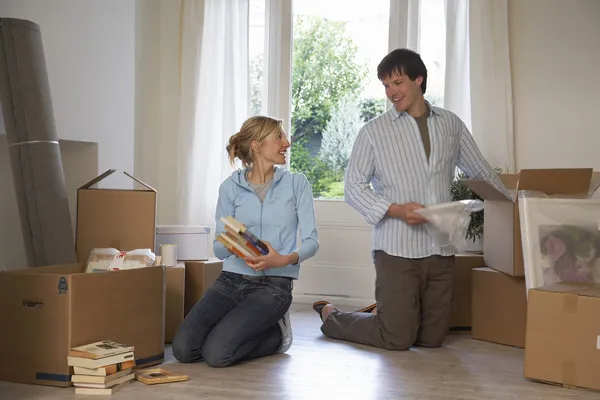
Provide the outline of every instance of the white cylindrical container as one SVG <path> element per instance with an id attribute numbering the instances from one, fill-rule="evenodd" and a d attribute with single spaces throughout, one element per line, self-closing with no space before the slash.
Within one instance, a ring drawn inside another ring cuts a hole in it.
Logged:
<path id="1" fill-rule="evenodd" d="M 160 247 L 160 254 L 162 258 L 161 264 L 165 266 L 171 267 L 177 265 L 177 244 L 161 244 Z"/>

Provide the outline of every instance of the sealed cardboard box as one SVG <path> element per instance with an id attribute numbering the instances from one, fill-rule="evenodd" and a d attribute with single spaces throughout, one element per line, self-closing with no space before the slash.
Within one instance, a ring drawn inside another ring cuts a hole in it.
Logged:
<path id="1" fill-rule="evenodd" d="M 171 343 L 177 330 L 184 319 L 185 293 L 185 271 L 184 264 L 178 264 L 177 266 L 169 267 L 165 267 L 166 287 L 165 332 L 165 343 Z"/>
<path id="2" fill-rule="evenodd" d="M 528 299 L 528 313 L 525 351 L 524 374 L 526 378 L 573 387 L 577 387 L 600 390 L 600 380 L 598 376 L 600 368 L 600 283 L 560 283 L 529 290 Z"/>
<path id="3" fill-rule="evenodd" d="M 140 184 L 144 188 L 127 190 L 121 189 L 99 189 L 93 187 L 116 171 L 111 169 L 87 183 L 78 189 L 77 198 L 76 247 L 78 262 L 87 262 L 90 253 L 93 248 L 113 248 L 123 251 L 128 251 L 138 249 L 149 249 L 154 252 L 155 246 L 157 191 L 150 186 L 125 172 L 128 177 Z"/>
<path id="4" fill-rule="evenodd" d="M 525 344 L 525 334 L 527 314 L 527 302 L 525 281 L 524 277 L 514 277 L 497 271 L 490 268 L 485 267 L 472 269 L 472 338 L 478 340 L 513 346 L 523 348 Z"/>
<path id="5" fill-rule="evenodd" d="M 193 261 L 185 262 L 185 315 L 187 315 L 192 308 L 214 282 L 222 271 L 223 262 L 215 258 L 204 261 Z"/>
<path id="6" fill-rule="evenodd" d="M 85 263 L 75 264 L 30 268 L 0 273 L 0 308 L 2 312 L 2 328 L 0 332 L 0 380 L 56 386 L 69 386 L 72 370 L 67 364 L 67 353 L 71 348 L 102 340 L 111 340 L 135 346 L 134 354 L 138 368 L 161 363 L 164 359 L 164 310 L 165 302 L 164 269 L 159 267 L 96 273 L 85 273 Z"/>
<path id="7" fill-rule="evenodd" d="M 581 169 L 524 169 L 515 175 L 499 175 L 508 191 L 514 194 L 513 198 L 507 198 L 484 180 L 462 180 L 462 182 L 485 200 L 484 247 L 484 258 L 486 266 L 513 276 L 524 276 L 524 268 L 518 207 L 516 193 L 520 190 L 539 191 L 548 195 L 573 195 L 586 197 L 594 190 L 593 185 L 597 185 L 596 180 L 592 180 L 593 169 L 589 168 Z"/>
<path id="8" fill-rule="evenodd" d="M 456 331 L 460 331 L 469 330 L 471 326 L 472 302 L 472 269 L 486 266 L 484 265 L 483 255 L 474 253 L 464 253 L 456 255 L 455 260 L 454 275 L 453 298 L 451 321 L 450 322 L 451 330 Z"/>

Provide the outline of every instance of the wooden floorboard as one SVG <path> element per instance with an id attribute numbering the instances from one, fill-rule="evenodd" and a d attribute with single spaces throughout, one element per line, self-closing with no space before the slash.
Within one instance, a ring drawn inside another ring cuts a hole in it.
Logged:
<path id="1" fill-rule="evenodd" d="M 439 349 L 415 349 L 404 352 L 393 352 L 327 339 L 320 333 L 318 316 L 308 305 L 293 304 L 291 315 L 295 341 L 287 354 L 268 357 L 224 369 L 214 369 L 203 364 L 179 364 L 172 357 L 168 348 L 166 365 L 174 371 L 188 374 L 191 378 L 187 382 L 148 386 L 136 381 L 111 396 L 75 396 L 73 388 L 57 388 L 0 382 L 0 400 L 49 400 L 109 398 L 114 399 L 154 400 L 243 399 L 379 399 L 383 400 L 402 399 L 460 400 L 483 399 L 525 399 L 529 400 L 574 399 L 600 399 L 600 393 L 579 389 L 570 389 L 529 381 L 523 378 L 523 350 L 474 340 L 467 333 L 451 334 L 444 347 Z"/>

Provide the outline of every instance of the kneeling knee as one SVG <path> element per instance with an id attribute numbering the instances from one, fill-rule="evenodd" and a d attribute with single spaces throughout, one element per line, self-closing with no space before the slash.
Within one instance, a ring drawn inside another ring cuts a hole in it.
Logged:
<path id="1" fill-rule="evenodd" d="M 417 345 L 421 347 L 432 348 L 438 348 L 442 346 L 445 340 L 445 338 L 442 339 L 439 339 L 423 341 L 419 341 L 418 340 Z"/>
<path id="2" fill-rule="evenodd" d="M 233 355 L 229 353 L 222 348 L 217 346 L 212 346 L 205 349 L 203 353 L 203 357 L 206 364 L 214 368 L 222 368 L 227 367 L 233 364 Z"/>
<path id="3" fill-rule="evenodd" d="M 385 344 L 388 350 L 399 351 L 406 351 L 412 347 L 413 343 L 412 341 L 408 340 L 402 340 L 398 341 L 389 341 Z"/>
<path id="4" fill-rule="evenodd" d="M 172 344 L 172 352 L 174 357 L 178 362 L 183 363 L 190 363 L 195 361 L 193 356 L 193 352 L 190 346 L 186 343 L 181 341 L 182 340 L 176 341 L 174 340 Z"/>

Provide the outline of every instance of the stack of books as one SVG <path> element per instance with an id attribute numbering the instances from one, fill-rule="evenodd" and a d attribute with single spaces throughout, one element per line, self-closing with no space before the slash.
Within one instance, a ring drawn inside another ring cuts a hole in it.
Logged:
<path id="1" fill-rule="evenodd" d="M 71 380 L 75 387 L 75 394 L 95 394 L 110 395 L 123 387 L 134 379 L 135 375 L 132 370 L 135 366 L 134 347 L 121 344 L 110 340 L 91 343 L 71 349 L 68 354 L 68 365 L 74 368 Z"/>
<path id="2" fill-rule="evenodd" d="M 253 257 L 268 254 L 268 247 L 258 238 L 247 229 L 246 226 L 230 216 L 220 218 L 225 227 L 225 232 L 217 236 L 217 240 L 221 243 L 231 252 L 242 258 Z"/>

